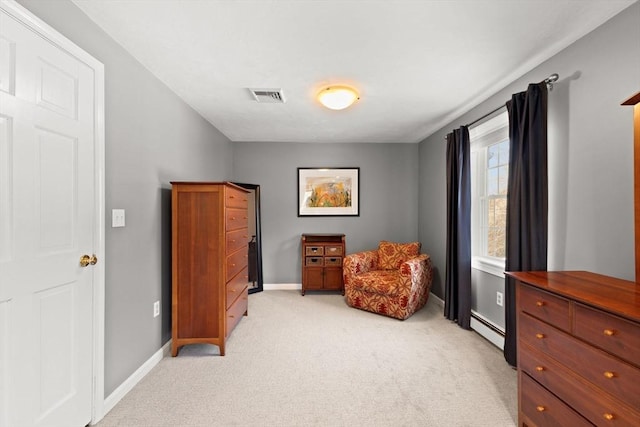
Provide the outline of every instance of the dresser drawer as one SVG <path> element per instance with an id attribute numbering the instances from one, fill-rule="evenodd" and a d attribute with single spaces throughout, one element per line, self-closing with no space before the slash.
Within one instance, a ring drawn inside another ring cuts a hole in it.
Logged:
<path id="1" fill-rule="evenodd" d="M 226 335 L 227 337 L 239 322 L 244 314 L 247 312 L 248 304 L 248 291 L 245 289 L 232 305 L 226 312 Z"/>
<path id="2" fill-rule="evenodd" d="M 315 266 L 322 267 L 324 264 L 324 258 L 322 257 L 309 257 L 309 256 L 305 258 L 305 265 L 308 266 Z"/>
<path id="3" fill-rule="evenodd" d="M 245 247 L 233 253 L 226 258 L 226 281 L 229 281 L 244 268 L 248 266 L 248 249 L 245 245 Z"/>
<path id="4" fill-rule="evenodd" d="M 324 247 L 322 246 L 307 246 L 305 249 L 305 255 L 308 256 L 320 256 L 324 255 Z"/>
<path id="5" fill-rule="evenodd" d="M 640 407 L 640 371 L 636 368 L 584 343 L 579 340 L 525 314 L 519 316 L 521 336 L 520 334 L 521 343 L 532 347 L 550 356 L 569 370 L 589 381 L 611 395 L 614 399 L 619 400 L 633 407 Z M 526 351 L 522 351 L 520 355 L 523 364 L 529 356 Z M 535 377 L 540 371 L 527 369 L 530 374 Z"/>
<path id="6" fill-rule="evenodd" d="M 523 378 L 529 375 L 538 382 L 550 390 L 559 398 L 597 426 L 624 426 L 637 427 L 640 420 L 640 413 L 616 399 L 606 394 L 600 389 L 580 378 L 573 372 L 550 357 L 538 352 L 523 345 L 520 349 L 520 374 Z"/>
<path id="7" fill-rule="evenodd" d="M 325 248 L 325 256 L 342 256 L 343 254 L 343 250 L 341 245 L 326 245 Z"/>
<path id="8" fill-rule="evenodd" d="M 570 306 L 568 300 L 529 286 L 521 284 L 519 288 L 519 302 L 521 310 L 534 316 L 563 330 L 567 331 L 571 331 L 571 325 Z"/>
<path id="9" fill-rule="evenodd" d="M 226 254 L 229 254 L 239 249 L 240 247 L 248 245 L 248 231 L 246 228 L 233 231 L 226 232 L 225 236 L 226 246 Z"/>
<path id="10" fill-rule="evenodd" d="M 640 325 L 610 314 L 580 304 L 576 304 L 575 309 L 575 322 L 574 331 L 575 335 L 605 350 L 610 352 L 635 365 L 640 367 Z"/>
<path id="11" fill-rule="evenodd" d="M 232 278 L 226 285 L 226 309 L 229 309 L 231 305 L 232 305 L 248 286 L 248 269 L 246 266 L 242 271 Z"/>
<path id="12" fill-rule="evenodd" d="M 229 187 L 225 187 L 225 204 L 227 207 L 231 207 L 248 208 L 248 194 L 241 190 Z"/>
<path id="13" fill-rule="evenodd" d="M 530 378 L 525 374 L 521 373 L 520 383 L 521 391 L 520 411 L 536 426 L 555 427 L 571 427 L 594 426 L 581 416 L 543 387 Z"/>
<path id="14" fill-rule="evenodd" d="M 246 209 L 230 208 L 226 210 L 225 227 L 226 231 L 236 230 L 243 228 L 247 228 L 248 224 L 248 214 Z"/>

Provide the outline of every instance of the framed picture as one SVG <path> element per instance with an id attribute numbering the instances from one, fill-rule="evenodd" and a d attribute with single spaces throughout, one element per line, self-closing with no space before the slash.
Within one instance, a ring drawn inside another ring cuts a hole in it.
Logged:
<path id="1" fill-rule="evenodd" d="M 359 216 L 359 168 L 298 168 L 298 216 Z"/>

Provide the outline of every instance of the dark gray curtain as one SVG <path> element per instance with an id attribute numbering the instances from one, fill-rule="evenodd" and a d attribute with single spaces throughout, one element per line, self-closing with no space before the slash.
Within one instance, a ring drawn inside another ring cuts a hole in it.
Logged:
<path id="1" fill-rule="evenodd" d="M 471 307 L 471 192 L 470 169 L 470 141 L 468 129 L 465 125 L 447 135 L 447 246 L 445 288 L 445 315 L 447 319 L 455 321 L 464 329 L 470 329 Z"/>
<path id="2" fill-rule="evenodd" d="M 506 103 L 509 118 L 510 156 L 507 205 L 506 256 L 505 269 L 509 271 L 547 270 L 547 244 L 548 228 L 547 211 L 548 207 L 547 160 L 547 85 L 543 82 L 538 84 L 530 84 L 526 92 L 516 94 Z M 506 278 L 505 289 L 505 309 L 506 331 L 504 353 L 506 361 L 513 366 L 517 366 L 517 356 L 515 294 L 514 281 L 510 278 Z"/>

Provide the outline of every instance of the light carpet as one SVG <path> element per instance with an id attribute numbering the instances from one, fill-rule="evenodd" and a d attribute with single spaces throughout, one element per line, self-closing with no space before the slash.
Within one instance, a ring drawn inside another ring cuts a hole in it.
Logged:
<path id="1" fill-rule="evenodd" d="M 340 294 L 307 293 L 303 298 L 298 291 L 262 291 L 249 296 L 249 315 L 243 318 L 227 342 L 226 356 L 220 358 L 217 346 L 205 345 L 184 346 L 176 358 L 166 357 L 99 423 L 99 427 L 122 426 L 474 426 L 500 427 L 517 425 L 517 374 L 504 360 L 501 351 L 476 333 L 464 330 L 443 317 L 442 308 L 433 300 L 405 322 L 348 307 Z"/>

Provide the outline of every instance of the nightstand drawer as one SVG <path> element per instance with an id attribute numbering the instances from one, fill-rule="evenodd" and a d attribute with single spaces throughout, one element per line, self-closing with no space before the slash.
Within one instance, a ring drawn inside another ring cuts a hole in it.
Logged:
<path id="1" fill-rule="evenodd" d="M 327 256 L 341 256 L 343 255 L 343 251 L 342 246 L 332 245 L 328 245 L 324 247 L 325 251 L 324 255 Z"/>
<path id="2" fill-rule="evenodd" d="M 327 266 L 341 266 L 342 264 L 342 257 L 325 257 L 324 260 L 324 265 Z"/>
<path id="3" fill-rule="evenodd" d="M 575 309 L 575 335 L 603 349 L 608 351 L 633 364 L 640 367 L 640 325 L 632 323 L 624 319 L 580 304 L 576 304 Z"/>
<path id="4" fill-rule="evenodd" d="M 305 265 L 308 266 L 315 266 L 322 267 L 324 264 L 323 260 L 325 259 L 322 257 L 306 257 L 305 260 Z"/>
<path id="5" fill-rule="evenodd" d="M 324 255 L 324 247 L 322 246 L 307 246 L 305 249 L 305 255 L 310 256 L 320 256 Z"/>
<path id="6" fill-rule="evenodd" d="M 530 314 L 535 317 L 555 326 L 565 331 L 571 331 L 571 319 L 570 314 L 569 301 L 565 299 L 523 284 L 519 288 L 520 293 L 519 298 L 520 310 Z"/>

